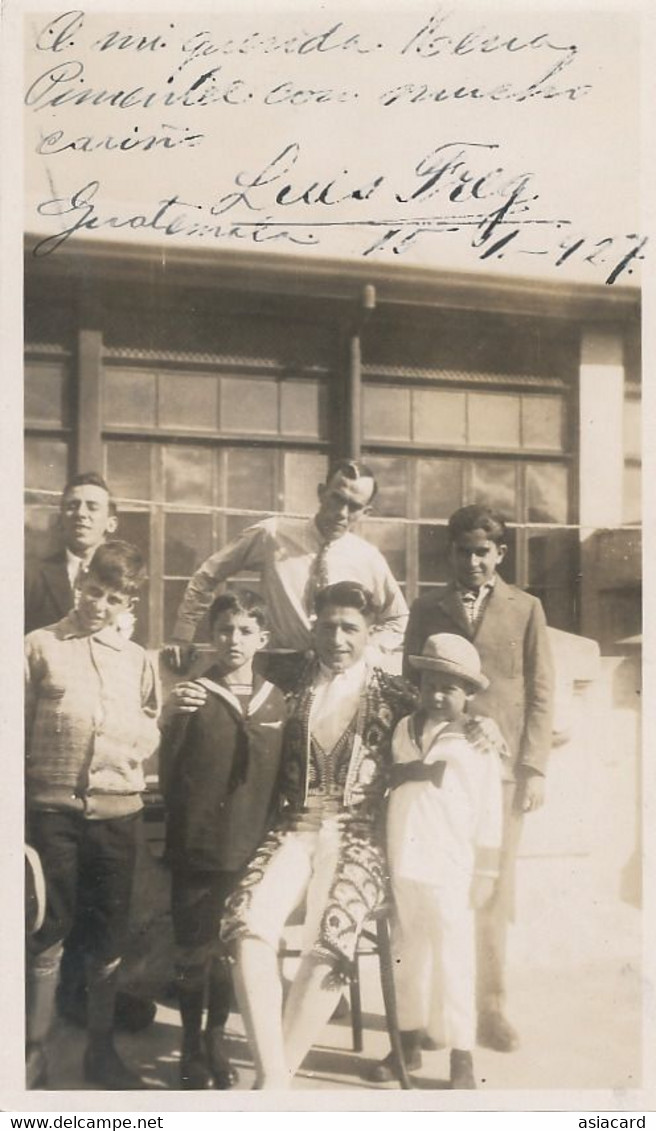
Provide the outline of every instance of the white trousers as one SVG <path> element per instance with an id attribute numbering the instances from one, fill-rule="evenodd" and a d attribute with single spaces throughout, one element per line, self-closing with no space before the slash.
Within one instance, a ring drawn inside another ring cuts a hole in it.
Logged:
<path id="1" fill-rule="evenodd" d="M 473 1050 L 476 1026 L 475 1001 L 475 949 L 474 914 L 469 905 L 469 885 L 437 886 L 394 877 L 393 886 L 396 914 L 392 937 L 400 1029 L 404 1031 L 425 1029 L 433 1039 L 451 1048 Z"/>
<path id="2" fill-rule="evenodd" d="M 339 859 L 339 829 L 336 813 L 318 810 L 299 817 L 294 831 L 289 832 L 268 863 L 262 878 L 253 890 L 251 903 L 244 918 L 249 934 L 267 941 L 274 950 L 278 950 L 284 927 L 291 914 L 305 901 L 306 905 L 301 952 L 310 953 L 319 938 L 321 923 Z"/>

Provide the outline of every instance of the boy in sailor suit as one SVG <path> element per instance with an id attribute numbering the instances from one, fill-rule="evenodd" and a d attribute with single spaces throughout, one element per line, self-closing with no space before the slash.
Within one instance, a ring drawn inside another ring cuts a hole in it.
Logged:
<path id="1" fill-rule="evenodd" d="M 177 952 L 176 970 L 183 1031 L 181 1083 L 182 1089 L 230 1088 L 238 1077 L 223 1050 L 223 1031 L 230 1010 L 231 983 L 218 940 L 225 901 L 244 866 L 270 826 L 280 761 L 285 704 L 283 692 L 253 673 L 253 656 L 269 642 L 260 596 L 243 590 L 218 597 L 209 610 L 215 663 L 197 683 L 198 701 L 193 702 L 182 684 L 174 690 L 160 722 L 164 734 L 160 754 L 160 772 L 167 815 L 167 856 L 172 868 L 172 913 Z M 206 1034 L 201 1033 L 205 1000 L 208 1007 Z"/>
<path id="2" fill-rule="evenodd" d="M 488 686 L 474 645 L 460 636 L 440 633 L 427 639 L 421 656 L 410 656 L 409 663 L 421 673 L 419 710 L 399 722 L 392 741 L 393 761 L 387 829 L 388 860 L 398 920 L 395 932 L 395 974 L 402 1043 L 408 1069 L 420 1068 L 423 1029 L 437 1042 L 451 1048 L 451 1088 L 475 1088 L 472 1054 L 476 1036 L 474 908 L 483 906 L 491 897 L 498 872 L 502 824 L 501 768 L 497 751 L 474 746 L 468 735 L 466 708 L 472 693 Z M 374 1079 L 383 1082 L 394 1077 L 391 1054 L 374 1069 Z"/>

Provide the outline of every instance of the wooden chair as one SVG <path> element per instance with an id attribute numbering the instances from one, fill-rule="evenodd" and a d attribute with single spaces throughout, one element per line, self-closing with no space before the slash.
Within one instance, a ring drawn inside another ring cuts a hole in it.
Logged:
<path id="1" fill-rule="evenodd" d="M 378 959 L 380 977 L 387 1027 L 391 1048 L 397 1068 L 397 1079 L 401 1089 L 410 1090 L 413 1086 L 407 1071 L 400 1037 L 393 969 L 390 922 L 390 907 L 387 902 L 367 922 L 361 933 L 356 953 L 348 973 L 353 1051 L 359 1053 L 363 1052 L 363 1020 L 360 978 L 360 960 L 364 957 L 374 957 Z M 300 948 L 284 944 L 280 952 L 280 959 L 300 957 Z M 288 927 L 303 923 L 303 915 L 296 912 Z"/>

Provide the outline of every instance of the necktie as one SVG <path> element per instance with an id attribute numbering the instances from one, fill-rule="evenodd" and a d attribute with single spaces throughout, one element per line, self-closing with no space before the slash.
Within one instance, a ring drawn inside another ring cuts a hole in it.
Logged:
<path id="1" fill-rule="evenodd" d="M 329 543 L 325 542 L 321 544 L 311 564 L 304 595 L 304 606 L 309 616 L 313 616 L 315 611 L 315 601 L 317 593 L 329 584 L 327 565 L 327 554 Z"/>
<path id="2" fill-rule="evenodd" d="M 461 599 L 466 616 L 470 625 L 474 625 L 477 618 L 477 603 L 479 596 L 478 591 L 466 590 L 461 590 L 460 595 Z"/>

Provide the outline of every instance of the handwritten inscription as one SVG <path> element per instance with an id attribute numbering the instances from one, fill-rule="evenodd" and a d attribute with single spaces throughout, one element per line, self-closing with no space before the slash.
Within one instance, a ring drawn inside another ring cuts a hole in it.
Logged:
<path id="1" fill-rule="evenodd" d="M 329 248 L 333 232 L 348 229 L 353 253 L 371 257 L 402 256 L 431 240 L 457 240 L 479 261 L 534 256 L 556 269 L 575 260 L 603 270 L 608 284 L 633 271 L 648 242 L 640 233 L 578 232 L 563 208 L 546 207 L 542 172 L 510 158 L 501 117 L 498 132 L 489 129 L 496 106 L 527 114 L 530 106 L 566 105 L 573 116 L 594 90 L 594 70 L 587 70 L 583 46 L 544 28 L 500 31 L 490 24 L 464 25 L 452 12 L 439 8 L 428 17 L 369 21 L 375 31 L 339 19 L 268 30 L 246 25 L 238 36 L 172 19 L 142 27 L 99 25 L 79 9 L 58 14 L 37 31 L 34 43 L 38 65 L 27 79 L 23 103 L 38 125 L 33 151 L 37 159 L 56 164 L 58 191 L 39 201 L 35 210 L 56 229 L 36 246 L 35 255 L 51 254 L 75 236 L 104 229 L 151 231 L 166 239 L 239 240 Z M 393 162 L 373 146 L 365 163 L 337 159 L 329 171 L 323 159 L 316 169 L 306 133 L 272 149 L 267 143 L 267 120 L 279 122 L 280 107 L 317 131 L 332 130 L 332 151 L 339 152 L 339 132 L 356 110 L 363 125 L 404 122 L 416 114 L 425 141 L 420 151 Z M 224 128 L 247 130 L 256 106 L 267 155 L 239 169 L 236 152 L 226 151 L 219 185 L 197 183 L 191 194 L 177 155 L 220 146 Z M 107 207 L 104 202 L 117 197 L 94 167 L 94 157 L 109 153 L 115 162 L 159 160 L 140 188 L 139 207 Z M 487 133 L 445 133 L 441 106 L 489 106 Z M 67 174 L 68 163 L 79 157 L 85 162 L 86 178 Z M 110 61 L 130 58 L 134 65 L 116 69 Z"/>
<path id="2" fill-rule="evenodd" d="M 607 268 L 606 283 L 614 283 L 623 273 L 632 274 L 634 261 L 642 260 L 647 239 L 636 234 L 596 240 L 580 236 L 562 240 L 560 234 L 569 221 L 533 215 L 531 209 L 539 194 L 530 192 L 531 175 L 504 178 L 502 168 L 475 176 L 461 159 L 468 146 L 462 146 L 449 158 L 444 153 L 454 145 L 443 146 L 417 163 L 413 175 L 427 179 L 411 193 L 394 191 L 389 178 L 380 173 L 363 184 L 340 183 L 337 176 L 325 183 L 294 184 L 287 176 L 300 155 L 298 143 L 292 143 L 256 172 L 238 172 L 234 189 L 215 200 L 190 201 L 173 192 L 142 211 L 119 214 L 103 210 L 101 183 L 95 179 L 65 197 L 55 197 L 39 203 L 38 215 L 64 221 L 57 233 L 41 240 L 33 250 L 36 257 L 51 254 L 76 235 L 104 229 L 149 230 L 167 238 L 183 237 L 201 240 L 240 240 L 258 244 L 270 241 L 308 247 L 319 246 L 326 229 L 348 227 L 361 237 L 360 253 L 365 256 L 388 254 L 402 256 L 428 236 L 460 236 L 481 261 L 504 257 L 510 245 L 514 254 L 547 257 L 555 268 L 576 255 L 586 263 Z M 466 209 L 417 217 L 385 213 L 348 220 L 319 216 L 304 219 L 297 211 L 284 220 L 277 219 L 274 209 L 309 206 L 333 209 L 346 201 L 368 203 L 375 197 L 407 203 L 425 190 L 425 200 L 440 193 L 446 202 L 459 207 L 490 198 L 495 202 L 474 212 Z M 543 247 L 545 230 L 556 237 L 551 246 Z"/>

